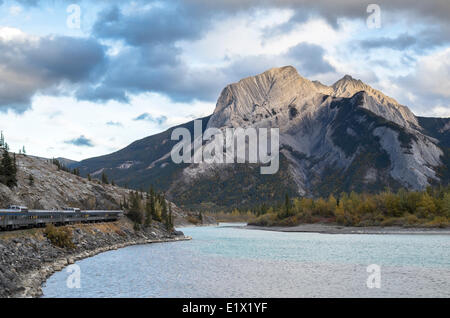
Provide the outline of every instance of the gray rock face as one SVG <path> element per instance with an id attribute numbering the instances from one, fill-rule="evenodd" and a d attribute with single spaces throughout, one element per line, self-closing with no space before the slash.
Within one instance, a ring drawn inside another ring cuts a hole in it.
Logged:
<path id="1" fill-rule="evenodd" d="M 224 88 L 219 98 L 214 112 L 207 126 L 222 129 L 229 127 L 276 127 L 280 129 L 280 143 L 290 149 L 281 151 L 289 159 L 289 169 L 301 195 L 311 194 L 311 180 L 318 177 L 328 168 L 339 169 L 345 174 L 347 170 L 366 147 L 362 137 L 369 133 L 377 138 L 376 142 L 380 147 L 380 151 L 388 152 L 390 163 L 388 175 L 405 187 L 422 190 L 432 180 L 438 181 L 434 169 L 441 164 L 440 156 L 443 154 L 435 139 L 424 135 L 416 117 L 406 106 L 401 105 L 394 99 L 360 81 L 347 75 L 329 87 L 316 81 L 312 82 L 300 76 L 292 65 L 268 70 L 261 74 L 243 79 Z M 350 120 L 364 122 L 373 126 L 369 131 L 356 131 L 348 126 L 343 133 L 335 128 L 341 124 L 341 117 L 345 107 L 350 107 L 354 113 Z M 186 169 L 184 175 L 188 180 L 218 169 L 216 163 L 213 169 L 208 169 L 213 165 L 201 164 Z M 342 145 L 349 136 L 361 140 L 352 153 L 345 152 Z M 376 182 L 378 173 L 374 167 L 367 167 L 365 183 Z M 412 136 L 412 140 L 408 144 L 400 143 L 398 129 L 403 135 Z M 299 160 L 292 153 L 303 154 L 306 158 Z M 371 117 L 371 121 L 367 121 L 367 116 Z M 335 107 L 342 104 L 347 106 Z"/>

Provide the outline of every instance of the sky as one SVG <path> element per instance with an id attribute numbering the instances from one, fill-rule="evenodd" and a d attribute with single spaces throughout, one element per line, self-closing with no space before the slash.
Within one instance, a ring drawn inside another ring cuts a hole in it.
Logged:
<path id="1" fill-rule="evenodd" d="M 141 138 L 163 131 L 172 126 L 211 114 L 221 91 L 226 85 L 275 67 L 293 65 L 303 77 L 330 85 L 347 74 L 364 82 L 394 98 L 420 116 L 450 117 L 450 23 L 450 2 L 446 0 L 425 1 L 421 0 L 320 1 L 292 0 L 211 0 L 128 1 L 0 0 L 0 126 L 12 151 L 17 151 L 25 146 L 27 153 L 48 158 L 63 157 L 78 160 L 114 152 Z"/>

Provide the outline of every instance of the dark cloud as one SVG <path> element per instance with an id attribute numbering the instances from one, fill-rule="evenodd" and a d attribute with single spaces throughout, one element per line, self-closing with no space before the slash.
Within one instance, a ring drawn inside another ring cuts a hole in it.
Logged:
<path id="1" fill-rule="evenodd" d="M 171 44 L 179 40 L 192 40 L 200 37 L 202 33 L 206 32 L 206 27 L 211 18 L 207 15 L 203 15 L 192 7 L 186 3 L 175 1 L 169 1 L 163 5 L 150 7 L 135 11 L 126 15 L 122 13 L 118 6 L 114 6 L 99 13 L 98 18 L 93 28 L 93 33 L 97 36 L 102 38 L 121 39 L 132 45 L 151 45 Z"/>
<path id="2" fill-rule="evenodd" d="M 365 40 L 360 41 L 360 46 L 365 49 L 379 48 L 383 47 L 388 48 L 399 50 L 403 50 L 411 47 L 417 44 L 417 38 L 408 34 L 403 34 L 394 38 L 382 37 Z"/>
<path id="3" fill-rule="evenodd" d="M 401 51 L 411 49 L 422 54 L 425 50 L 433 49 L 438 46 L 443 46 L 450 43 L 450 27 L 446 27 L 445 29 L 433 27 L 429 27 L 415 34 L 404 33 L 394 37 L 378 37 L 359 41 L 358 44 L 361 48 L 366 50 L 368 49 L 387 48 Z"/>
<path id="4" fill-rule="evenodd" d="M 306 76 L 315 75 L 335 71 L 334 67 L 329 64 L 324 58 L 325 51 L 322 47 L 317 45 L 305 43 L 301 43 L 291 48 L 290 48 L 287 54 L 287 57 L 293 59 L 299 71 Z"/>
<path id="5" fill-rule="evenodd" d="M 331 24 L 336 26 L 340 18 L 367 19 L 367 6 L 372 3 L 379 4 L 383 14 L 395 14 L 399 13 L 404 17 L 410 14 L 412 23 L 415 19 L 429 19 L 433 22 L 446 23 L 450 18 L 450 2 L 446 0 L 379 0 L 375 1 L 369 0 L 358 1 L 352 0 L 340 0 L 338 4 L 333 0 L 312 1 L 308 0 L 183 0 L 167 0 L 163 2 L 154 0 L 134 0 L 142 12 L 136 16 L 137 22 L 127 21 L 135 26 L 137 33 L 130 39 L 139 41 L 148 37 L 143 30 L 137 30 L 140 22 L 143 27 L 152 26 L 150 22 L 145 17 L 155 18 L 155 31 L 148 29 L 151 37 L 163 38 L 155 32 L 159 30 L 171 29 L 170 37 L 177 37 L 184 34 L 182 28 L 193 30 L 198 27 L 194 24 L 203 23 L 205 19 L 215 19 L 241 12 L 254 12 L 259 9 L 270 9 L 277 8 L 294 10 L 294 14 L 288 23 L 304 22 L 306 18 L 313 16 L 322 16 Z M 128 33 L 122 25 L 117 25 L 110 29 L 106 30 L 101 27 L 114 19 L 123 23 L 129 18 L 121 15 L 119 11 L 107 9 L 111 16 L 102 18 L 97 26 L 96 30 L 112 37 L 121 36 Z M 23 5 L 35 6 L 45 1 L 33 0 L 16 0 Z M 102 3 L 115 6 L 120 5 L 124 1 L 112 0 L 103 0 Z M 81 1 L 71 0 L 64 0 L 68 3 L 76 3 Z M 150 13 L 148 9 L 149 5 L 153 7 L 154 13 Z M 175 24 L 179 21 L 179 27 Z"/>
<path id="6" fill-rule="evenodd" d="M 151 47 L 146 46 L 142 47 L 132 47 L 125 49 L 119 54 L 110 60 L 109 67 L 97 85 L 85 85 L 77 91 L 76 95 L 78 99 L 104 102 L 111 99 L 128 103 L 129 95 L 147 92 L 156 92 L 166 95 L 174 101 L 183 102 L 189 102 L 195 99 L 202 100 L 214 100 L 219 92 L 217 73 L 215 69 L 193 69 L 177 58 L 177 51 L 168 49 L 165 55 L 160 54 L 155 63 L 155 57 L 151 56 L 154 51 Z M 215 78 L 214 82 L 210 78 Z"/>
<path id="7" fill-rule="evenodd" d="M 11 108 L 19 112 L 26 110 L 29 106 L 30 99 L 36 92 L 53 89 L 67 82 L 77 84 L 75 95 L 78 99 L 99 102 L 114 100 L 127 103 L 131 95 L 146 92 L 154 92 L 166 95 L 173 101 L 188 102 L 194 100 L 215 101 L 222 87 L 243 77 L 260 73 L 272 67 L 292 64 L 306 77 L 336 71 L 325 58 L 323 47 L 302 42 L 279 56 L 260 55 L 234 58 L 226 67 L 195 67 L 182 60 L 179 42 L 201 39 L 214 23 L 241 13 L 252 15 L 260 9 L 293 9 L 293 15 L 288 22 L 271 30 L 266 30 L 268 35 L 274 36 L 279 32 L 287 32 L 296 25 L 314 16 L 323 17 L 336 28 L 340 18 L 367 19 L 366 7 L 373 1 L 342 0 L 338 6 L 334 0 L 313 1 L 299 0 L 258 1 L 254 0 L 173 0 L 164 2 L 136 0 L 137 6 L 123 10 L 119 1 L 103 1 L 104 9 L 99 13 L 91 32 L 99 41 L 67 38 L 44 38 L 37 49 L 29 44 L 16 44 L 19 55 L 9 46 L 3 53 L 0 43 L 0 66 L 6 65 L 6 70 L 12 70 L 13 76 L 1 75 L 9 78 L 6 85 L 0 87 L 0 111 Z M 383 15 L 400 13 L 404 19 L 426 21 L 434 26 L 429 29 L 426 37 L 419 38 L 413 34 L 404 34 L 394 38 L 375 38 L 359 42 L 360 47 L 367 49 L 385 47 L 401 50 L 407 48 L 424 48 L 427 44 L 440 45 L 444 36 L 441 26 L 446 24 L 450 15 L 450 6 L 448 0 L 425 1 L 421 0 L 400 0 L 396 1 L 378 0 Z M 98 42 L 106 39 L 122 41 L 126 46 L 116 55 L 105 58 L 104 49 Z M 38 0 L 30 1 L 22 0 L 30 5 L 37 5 Z"/>
<path id="8" fill-rule="evenodd" d="M 140 115 L 133 119 L 135 121 L 148 121 L 160 125 L 164 124 L 167 120 L 167 117 L 162 115 L 163 116 L 154 117 L 150 114 L 148 113 L 144 113 Z"/>
<path id="9" fill-rule="evenodd" d="M 214 102 L 217 98 L 222 88 L 231 82 L 237 81 L 244 77 L 259 74 L 275 66 L 294 65 L 303 76 L 309 76 L 336 71 L 324 57 L 325 49 L 315 44 L 301 43 L 289 49 L 286 53 L 278 55 L 265 55 L 238 57 L 233 59 L 230 64 L 220 68 L 212 67 L 193 68 L 176 57 L 177 52 L 166 51 L 166 59 L 173 63 L 166 63 L 162 61 L 155 63 L 149 52 L 142 48 L 128 48 L 110 61 L 109 67 L 99 84 L 93 86 L 89 84 L 81 88 L 76 95 L 78 99 L 104 102 L 111 99 L 127 103 L 130 95 L 146 92 L 154 92 L 164 94 L 174 101 L 179 102 L 190 102 L 194 100 L 200 100 Z"/>
<path id="10" fill-rule="evenodd" d="M 103 46 L 93 39 L 85 39 L 60 36 L 50 36 L 37 39 L 27 38 L 19 38 L 6 41 L 0 39 L 0 83 L 0 111 L 11 109 L 16 112 L 21 113 L 29 108 L 32 96 L 38 92 L 48 92 L 57 93 L 64 83 L 71 84 L 84 82 L 95 79 L 95 73 L 101 69 L 106 59 Z"/>
<path id="11" fill-rule="evenodd" d="M 87 138 L 83 135 L 82 135 L 77 138 L 76 138 L 69 140 L 64 141 L 64 143 L 73 145 L 81 147 L 92 147 L 94 146 L 92 140 L 91 140 Z"/>

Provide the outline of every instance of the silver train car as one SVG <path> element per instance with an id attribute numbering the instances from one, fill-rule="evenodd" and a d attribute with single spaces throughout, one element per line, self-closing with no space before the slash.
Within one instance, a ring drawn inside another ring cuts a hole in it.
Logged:
<path id="1" fill-rule="evenodd" d="M 123 214 L 123 210 L 85 210 L 85 211 L 75 208 L 66 208 L 62 210 L 29 210 L 28 208 L 20 206 L 11 206 L 6 209 L 0 209 L 0 230 L 12 230 L 24 228 L 44 227 L 49 223 L 56 225 L 63 225 L 77 223 L 110 222 L 118 220 Z"/>

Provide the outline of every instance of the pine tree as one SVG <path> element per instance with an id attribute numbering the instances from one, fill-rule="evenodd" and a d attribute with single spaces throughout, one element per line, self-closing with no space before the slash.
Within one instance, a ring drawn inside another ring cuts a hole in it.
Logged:
<path id="1" fill-rule="evenodd" d="M 92 181 L 90 173 L 89 172 L 87 176 L 88 180 L 88 181 Z"/>
<path id="2" fill-rule="evenodd" d="M 152 222 L 152 200 L 150 196 L 149 196 L 146 201 L 145 214 L 145 226 L 150 226 Z"/>
<path id="3" fill-rule="evenodd" d="M 9 151 L 4 150 L 3 153 L 2 159 L 0 165 L 0 182 L 11 188 L 15 186 L 17 186 L 17 180 L 16 176 L 17 168 L 16 166 L 15 153 L 13 159 L 11 157 L 8 152 Z"/>
<path id="4" fill-rule="evenodd" d="M 74 168 L 72 172 L 72 174 L 77 175 L 75 176 L 80 176 L 80 173 L 78 168 Z"/>
<path id="5" fill-rule="evenodd" d="M 162 196 L 161 200 L 163 200 L 159 202 L 161 202 L 161 218 L 162 220 L 166 220 L 168 214 L 166 201 L 164 196 Z"/>
<path id="6" fill-rule="evenodd" d="M 170 229 L 173 229 L 174 226 L 173 221 L 172 206 L 170 202 L 169 204 L 169 221 Z"/>
<path id="7" fill-rule="evenodd" d="M 156 199 L 155 194 L 152 188 L 150 195 L 150 210 L 152 218 L 156 220 L 159 220 L 159 216 L 157 212 L 156 205 Z"/>
<path id="8" fill-rule="evenodd" d="M 169 201 L 169 211 L 170 212 L 166 213 L 165 221 L 165 225 L 167 230 L 171 230 L 173 228 L 172 219 L 172 211 L 171 204 Z"/>
<path id="9" fill-rule="evenodd" d="M 29 185 L 32 186 L 34 185 L 34 179 L 32 175 L 30 174 L 28 178 L 29 182 Z"/>
<path id="10" fill-rule="evenodd" d="M 109 184 L 107 176 L 104 171 L 103 173 L 102 171 L 102 175 L 101 179 L 103 184 Z"/>
<path id="11" fill-rule="evenodd" d="M 135 193 L 131 192 L 130 195 L 130 206 L 128 214 L 127 214 L 130 219 L 137 224 L 141 224 L 142 223 L 142 219 L 141 206 L 138 193 L 137 192 Z"/>
<path id="12" fill-rule="evenodd" d="M 288 194 L 286 192 L 285 197 L 284 211 L 285 217 L 288 217 L 290 214 L 290 202 Z"/>

